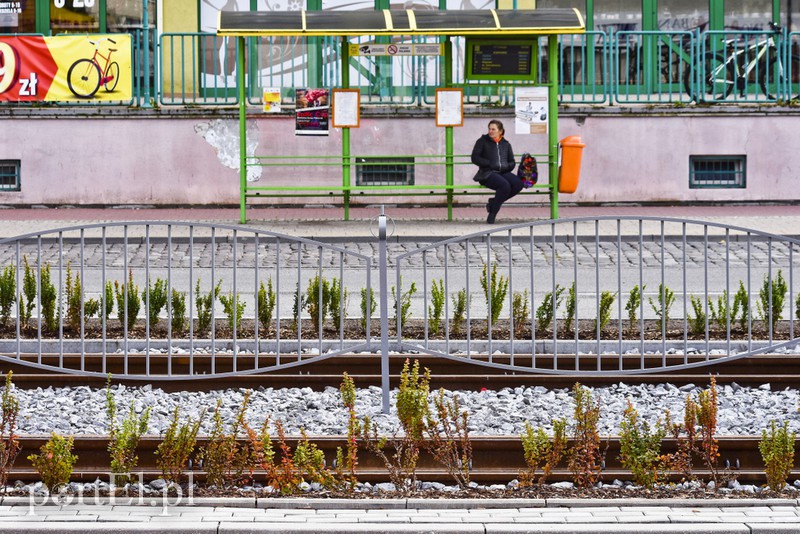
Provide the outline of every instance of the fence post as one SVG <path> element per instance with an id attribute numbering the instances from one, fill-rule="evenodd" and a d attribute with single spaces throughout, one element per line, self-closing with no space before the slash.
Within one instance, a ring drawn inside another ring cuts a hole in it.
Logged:
<path id="1" fill-rule="evenodd" d="M 386 217 L 384 211 L 384 206 L 382 206 L 378 220 L 379 230 L 379 300 L 381 347 L 381 373 L 382 377 L 381 381 L 382 397 L 382 413 L 389 414 L 390 408 L 389 358 L 388 355 L 388 282 L 387 253 L 387 228 Z"/>

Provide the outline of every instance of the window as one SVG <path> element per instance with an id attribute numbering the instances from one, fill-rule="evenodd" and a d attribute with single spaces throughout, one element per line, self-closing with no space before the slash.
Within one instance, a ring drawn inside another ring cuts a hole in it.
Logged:
<path id="1" fill-rule="evenodd" d="M 367 185 L 414 185 L 414 157 L 358 157 L 356 160 L 356 186 Z"/>
<path id="2" fill-rule="evenodd" d="M 21 191 L 20 174 L 20 160 L 0 160 L 0 192 L 11 191 Z"/>
<path id="3" fill-rule="evenodd" d="M 711 188 L 746 188 L 746 156 L 690 156 L 690 174 L 689 185 L 690 189 Z"/>

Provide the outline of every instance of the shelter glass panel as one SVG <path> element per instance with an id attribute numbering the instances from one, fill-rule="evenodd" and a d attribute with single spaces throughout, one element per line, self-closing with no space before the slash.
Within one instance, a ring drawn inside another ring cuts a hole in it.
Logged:
<path id="1" fill-rule="evenodd" d="M 789 31 L 800 31 L 800 0 L 781 0 L 780 6 L 781 15 L 781 19 L 780 23 Z"/>
<path id="2" fill-rule="evenodd" d="M 143 18 L 143 5 L 142 0 L 107 0 L 106 4 L 107 30 L 111 33 L 124 33 L 133 31 L 142 28 Z M 148 0 L 148 24 L 151 29 L 155 28 L 155 22 L 157 19 L 156 4 L 156 0 Z"/>

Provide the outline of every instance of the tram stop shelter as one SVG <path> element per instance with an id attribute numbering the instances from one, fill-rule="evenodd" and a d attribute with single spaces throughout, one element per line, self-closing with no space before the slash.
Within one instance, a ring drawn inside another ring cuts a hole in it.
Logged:
<path id="1" fill-rule="evenodd" d="M 419 195 L 440 194 L 447 198 L 448 220 L 452 219 L 453 195 L 487 194 L 492 192 L 471 181 L 467 184 L 454 184 L 454 166 L 459 163 L 453 149 L 453 128 L 458 122 L 448 122 L 453 110 L 443 109 L 458 93 L 457 89 L 470 83 L 470 74 L 484 82 L 496 78 L 498 84 L 534 86 L 547 87 L 547 154 L 534 154 L 547 168 L 547 181 L 533 186 L 528 192 L 550 195 L 551 218 L 558 218 L 558 35 L 585 33 L 585 25 L 581 14 L 575 9 L 489 10 L 406 10 L 347 11 L 273 11 L 221 12 L 217 35 L 237 38 L 237 85 L 239 109 L 240 151 L 240 202 L 241 222 L 246 222 L 246 198 L 262 196 L 342 196 L 345 212 L 343 218 L 348 219 L 351 198 L 355 195 L 376 196 Z M 246 156 L 247 97 L 245 53 L 247 37 L 331 37 L 340 37 L 338 55 L 341 62 L 341 88 L 332 88 L 333 107 L 336 107 L 336 89 L 349 89 L 350 39 L 367 36 L 378 38 L 399 38 L 411 36 L 438 37 L 443 46 L 442 87 L 437 89 L 437 126 L 445 129 L 445 152 L 437 161 L 444 169 L 444 183 L 429 185 L 354 185 L 351 178 L 357 155 L 351 154 L 350 127 L 342 127 L 341 155 L 304 159 L 304 165 L 327 165 L 341 170 L 341 185 L 310 185 L 286 184 L 254 185 L 247 182 L 247 167 L 255 165 L 269 167 L 289 165 L 286 156 L 282 163 L 280 155 Z M 462 37 L 480 44 L 482 57 L 488 53 L 488 60 L 477 60 L 467 49 L 466 82 L 457 86 L 452 80 L 452 41 L 453 37 Z M 547 36 L 546 59 L 547 73 L 543 83 L 537 84 L 538 43 L 541 36 Z M 506 55 L 498 69 L 494 67 L 492 53 Z M 528 55 L 509 65 L 508 53 Z M 440 89 L 456 89 L 442 95 L 442 109 L 439 104 Z M 463 122 L 463 100 L 460 107 L 460 117 Z"/>

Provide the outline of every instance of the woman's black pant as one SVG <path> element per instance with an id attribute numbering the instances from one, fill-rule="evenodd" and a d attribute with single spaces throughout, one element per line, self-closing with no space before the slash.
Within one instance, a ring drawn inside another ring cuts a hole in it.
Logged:
<path id="1" fill-rule="evenodd" d="M 516 174 L 509 172 L 492 172 L 485 180 L 481 181 L 481 184 L 495 191 L 495 196 L 490 201 L 490 205 L 491 211 L 498 212 L 501 206 L 504 202 L 518 194 L 523 188 L 523 184 Z"/>

